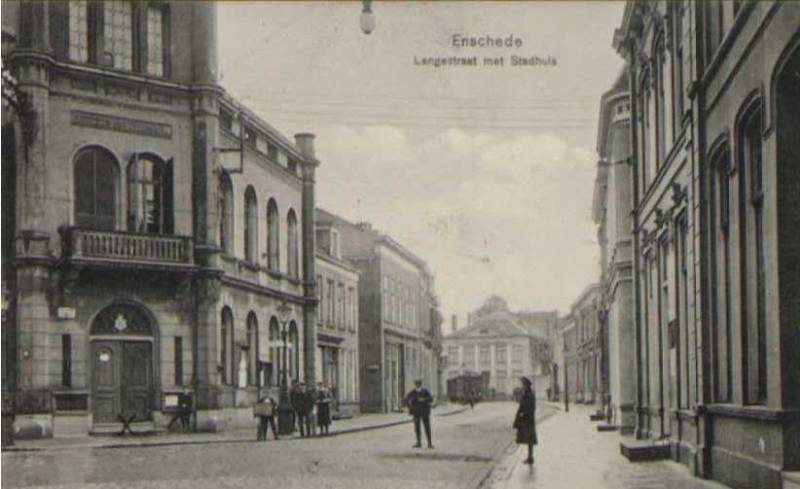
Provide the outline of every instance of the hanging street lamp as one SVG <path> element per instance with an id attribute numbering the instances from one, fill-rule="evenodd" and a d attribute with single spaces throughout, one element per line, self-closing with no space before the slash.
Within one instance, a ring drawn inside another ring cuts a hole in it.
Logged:
<path id="1" fill-rule="evenodd" d="M 371 9 L 372 0 L 363 0 L 363 5 L 362 12 L 360 18 L 360 26 L 363 33 L 369 35 L 375 28 L 375 16 Z"/>

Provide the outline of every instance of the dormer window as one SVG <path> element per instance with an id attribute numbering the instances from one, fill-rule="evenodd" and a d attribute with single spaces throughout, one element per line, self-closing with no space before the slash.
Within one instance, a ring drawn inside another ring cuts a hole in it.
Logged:
<path id="1" fill-rule="evenodd" d="M 297 172 L 297 161 L 293 159 L 289 159 L 287 163 L 287 168 L 291 173 L 296 174 Z"/>
<path id="2" fill-rule="evenodd" d="M 330 232 L 330 255 L 338 259 L 341 259 L 341 255 L 339 234 L 337 230 L 332 229 Z"/>
<path id="3" fill-rule="evenodd" d="M 247 144 L 255 146 L 257 137 L 255 130 L 249 127 L 245 127 L 244 130 L 244 142 Z"/>

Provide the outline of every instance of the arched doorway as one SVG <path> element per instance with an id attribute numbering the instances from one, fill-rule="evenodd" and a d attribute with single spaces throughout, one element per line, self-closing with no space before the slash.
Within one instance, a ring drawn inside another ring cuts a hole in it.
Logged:
<path id="1" fill-rule="evenodd" d="M 93 320 L 90 333 L 92 381 L 92 412 L 95 423 L 104 423 L 117 422 L 120 414 L 127 418 L 135 414 L 134 421 L 144 421 L 152 419 L 154 388 L 154 325 L 146 313 L 138 307 L 126 304 L 116 304 L 103 309 Z"/>

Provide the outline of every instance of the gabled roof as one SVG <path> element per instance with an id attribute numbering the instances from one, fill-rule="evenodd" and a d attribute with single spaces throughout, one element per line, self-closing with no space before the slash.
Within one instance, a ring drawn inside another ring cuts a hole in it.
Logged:
<path id="1" fill-rule="evenodd" d="M 497 311 L 477 318 L 472 324 L 447 336 L 447 339 L 453 339 L 475 337 L 498 337 L 521 336 L 530 336 L 527 330 L 520 325 L 511 314 L 505 311 Z"/>

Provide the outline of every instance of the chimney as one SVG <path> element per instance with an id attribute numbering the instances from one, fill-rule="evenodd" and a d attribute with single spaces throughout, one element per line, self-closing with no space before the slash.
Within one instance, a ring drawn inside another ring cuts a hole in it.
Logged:
<path id="1" fill-rule="evenodd" d="M 300 152 L 305 158 L 313 160 L 315 157 L 314 143 L 315 135 L 311 133 L 299 133 L 295 135 L 295 144 Z"/>
<path id="2" fill-rule="evenodd" d="M 451 317 L 452 333 L 454 333 L 457 331 L 458 327 L 458 316 L 455 314 L 454 313 Z"/>

